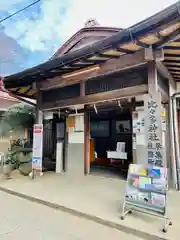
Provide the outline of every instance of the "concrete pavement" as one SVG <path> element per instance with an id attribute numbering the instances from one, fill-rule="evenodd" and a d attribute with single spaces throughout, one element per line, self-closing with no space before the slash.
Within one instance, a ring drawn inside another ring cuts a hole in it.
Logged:
<path id="1" fill-rule="evenodd" d="M 179 221 L 180 211 L 178 207 L 179 205 L 180 196 L 179 192 L 169 192 L 168 205 L 168 216 L 173 220 L 173 226 L 169 228 L 167 233 L 165 234 L 161 231 L 163 223 L 160 219 L 146 215 L 133 211 L 133 214 L 127 216 L 123 222 L 120 218 L 124 197 L 124 190 L 125 182 L 118 179 L 112 179 L 105 177 L 86 176 L 72 175 L 65 174 L 65 175 L 46 172 L 43 177 L 38 177 L 31 181 L 28 177 L 21 176 L 18 172 L 14 171 L 11 180 L 0 180 L 0 190 L 7 192 L 13 195 L 46 205 L 52 208 L 62 210 L 60 211 L 68 212 L 76 216 L 84 218 L 118 230 L 148 240 L 157 240 L 168 239 L 179 240 L 178 236 L 179 228 Z"/>
<path id="2" fill-rule="evenodd" d="M 115 229 L 109 228 L 98 223 L 71 215 L 71 214 L 52 209 L 42 205 L 35 203 L 10 195 L 6 193 L 0 192 L 1 205 L 0 210 L 0 240 L 12 240 L 16 239 L 21 240 L 33 240 L 31 239 L 40 240 L 60 240 L 100 240 L 98 239 L 108 240 L 110 239 L 117 240 L 121 239 L 126 240 L 143 240 L 142 238 L 138 238 L 128 234 L 119 231 Z"/>

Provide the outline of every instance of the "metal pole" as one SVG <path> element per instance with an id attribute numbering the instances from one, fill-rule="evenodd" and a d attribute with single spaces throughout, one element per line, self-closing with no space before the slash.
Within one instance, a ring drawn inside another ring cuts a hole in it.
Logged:
<path id="1" fill-rule="evenodd" d="M 173 114 L 173 119 L 174 131 L 174 135 L 175 149 L 176 159 L 177 175 L 177 186 L 179 191 L 180 189 L 180 159 L 179 144 L 178 127 L 177 110 L 176 98 L 173 98 L 172 102 Z"/>
<path id="2" fill-rule="evenodd" d="M 172 154 L 171 156 L 172 162 L 172 170 L 173 184 L 175 185 L 175 189 L 178 190 L 177 181 L 178 183 L 177 174 L 176 158 L 175 147 L 175 142 L 174 131 L 173 114 L 172 100 L 170 98 L 169 105 L 169 121 L 170 125 L 169 123 L 170 137 L 170 142 Z"/>

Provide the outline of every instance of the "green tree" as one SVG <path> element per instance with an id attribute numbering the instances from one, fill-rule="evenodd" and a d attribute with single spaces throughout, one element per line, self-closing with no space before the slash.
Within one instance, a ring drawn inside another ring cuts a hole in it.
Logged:
<path id="1" fill-rule="evenodd" d="M 34 124 L 35 114 L 35 107 L 29 104 L 21 102 L 13 105 L 9 107 L 7 112 L 4 115 L 1 122 L 0 127 L 0 132 L 1 136 L 8 136 L 10 131 L 17 131 L 21 128 L 26 129 L 32 128 L 33 124 Z"/>

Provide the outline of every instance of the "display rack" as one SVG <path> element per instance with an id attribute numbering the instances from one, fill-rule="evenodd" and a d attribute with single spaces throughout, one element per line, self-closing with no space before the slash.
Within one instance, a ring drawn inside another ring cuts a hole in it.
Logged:
<path id="1" fill-rule="evenodd" d="M 134 211 L 132 210 L 153 216 L 157 217 L 163 220 L 164 222 L 162 230 L 164 233 L 167 232 L 168 226 L 172 226 L 172 222 L 168 216 L 167 211 L 167 192 L 168 188 L 167 183 L 165 188 L 159 188 L 157 189 L 155 184 L 153 184 L 153 179 L 160 179 L 160 177 L 148 176 L 142 175 L 137 173 L 137 174 L 130 172 L 130 168 L 135 167 L 141 169 L 147 169 L 147 173 L 151 167 L 151 171 L 152 170 L 152 166 L 146 167 L 140 165 L 132 164 L 131 164 L 129 168 L 127 181 L 126 185 L 125 196 L 122 211 L 121 220 L 125 220 L 124 219 L 127 214 L 130 214 Z M 137 185 L 132 183 L 134 180 L 138 182 L 140 178 L 146 178 L 146 177 L 151 180 L 151 184 L 147 184 L 149 188 L 144 188 L 137 183 Z M 164 198 L 165 200 L 164 205 L 160 205 L 152 204 L 152 194 L 155 194 Z M 144 198 L 143 201 L 138 199 L 138 193 L 139 195 L 143 194 L 147 194 L 147 195 L 149 199 Z M 161 170 L 164 168 L 159 168 L 155 167 L 156 169 L 154 170 Z M 167 174 L 167 169 L 164 169 L 166 172 Z M 167 175 L 166 177 L 166 184 L 167 182 Z M 137 194 L 136 192 L 137 189 Z"/>

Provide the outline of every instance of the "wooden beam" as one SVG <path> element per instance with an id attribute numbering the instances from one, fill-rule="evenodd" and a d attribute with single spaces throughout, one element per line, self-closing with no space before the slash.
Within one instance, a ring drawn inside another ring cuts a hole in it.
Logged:
<path id="1" fill-rule="evenodd" d="M 119 72 L 128 69 L 136 67 L 141 65 L 146 64 L 145 56 L 145 52 L 144 49 L 132 54 L 127 54 L 117 59 L 112 59 L 101 65 L 99 70 L 96 70 L 82 74 L 67 78 L 63 78 L 60 76 L 50 79 L 40 83 L 41 84 L 40 89 L 42 90 L 46 90 L 48 89 L 62 87 L 66 85 L 71 85 L 78 82 L 87 80 L 88 79 L 95 78 L 99 76 L 102 76 L 110 74 L 114 72 Z"/>
<path id="2" fill-rule="evenodd" d="M 159 42 L 156 44 L 155 43 L 155 48 L 159 49 L 165 47 L 163 46 L 167 45 L 167 42 L 174 41 L 178 39 L 179 39 L 180 35 L 179 33 L 180 31 L 179 27 L 178 29 L 174 31 L 169 35 L 165 37 L 163 37 L 163 39 Z"/>
<path id="3" fill-rule="evenodd" d="M 163 77 L 167 78 L 174 88 L 176 88 L 176 84 L 171 74 L 168 70 L 166 66 L 161 62 L 156 62 L 156 66 L 158 71 L 162 74 Z"/>
<path id="4" fill-rule="evenodd" d="M 80 81 L 80 96 L 85 96 L 85 86 L 84 81 Z"/>
<path id="5" fill-rule="evenodd" d="M 169 92 L 165 92 L 159 85 L 158 83 L 158 79 L 156 73 L 157 69 L 160 72 L 163 77 L 169 81 L 168 78 L 167 74 L 168 74 L 161 64 L 161 62 L 157 61 L 158 62 L 153 61 L 149 61 L 151 62 L 148 62 L 148 79 L 149 87 L 149 91 L 152 95 L 155 90 L 157 93 L 158 89 L 161 93 L 161 94 L 163 101 L 167 101 L 168 100 L 168 96 Z"/>
<path id="6" fill-rule="evenodd" d="M 111 105 L 106 102 L 105 102 L 101 104 L 96 104 L 96 106 L 98 110 L 98 112 L 109 111 L 114 110 L 118 110 L 121 108 L 118 106 L 117 99 L 116 101 L 114 100 Z M 94 106 L 93 108 L 91 105 L 87 105 L 89 106 L 86 109 L 85 107 L 81 109 L 78 110 L 78 114 L 82 114 L 83 113 L 88 112 L 90 113 L 95 112 Z M 120 102 L 123 109 L 127 108 L 129 108 L 127 109 L 132 108 L 132 102 L 128 102 L 128 99 L 124 98 L 123 101 L 121 98 L 121 102 Z M 136 107 L 140 107 L 144 105 L 144 101 L 137 101 L 139 102 L 135 102 L 134 106 Z M 73 115 L 72 114 L 76 115 L 76 114 L 75 110 L 71 109 L 68 114 L 71 115 L 69 114 Z M 61 113 L 65 115 L 64 110 L 65 109 L 61 110 Z"/>
<path id="7" fill-rule="evenodd" d="M 60 108 L 76 105 L 85 104 L 91 104 L 99 102 L 124 98 L 137 96 L 138 95 L 144 94 L 148 92 L 148 87 L 145 83 L 144 85 L 140 85 L 138 86 L 125 88 L 112 91 L 105 92 L 101 93 L 94 94 L 83 96 L 77 97 L 77 98 L 62 100 L 55 102 L 49 103 L 51 102 L 45 103 L 43 103 L 40 108 L 43 110 L 57 109 Z"/>
<path id="8" fill-rule="evenodd" d="M 156 71 L 156 66 L 155 61 L 149 61 L 148 64 L 148 90 L 149 94 L 153 95 L 153 93 L 158 91 L 158 84 L 156 72 L 157 70 Z"/>

